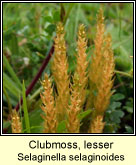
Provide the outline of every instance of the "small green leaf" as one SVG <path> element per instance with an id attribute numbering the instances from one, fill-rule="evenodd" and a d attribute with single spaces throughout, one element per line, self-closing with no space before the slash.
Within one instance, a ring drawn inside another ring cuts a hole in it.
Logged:
<path id="1" fill-rule="evenodd" d="M 133 113 L 133 98 L 129 98 L 128 101 L 127 101 L 125 106 L 123 106 L 123 110 L 124 108 L 127 112 L 132 113 Z"/>
<path id="2" fill-rule="evenodd" d="M 115 102 L 116 101 L 123 100 L 125 97 L 123 94 L 119 93 L 115 94 L 112 96 L 112 98 Z"/>
<path id="3" fill-rule="evenodd" d="M 92 111 L 93 110 L 88 110 L 86 111 L 85 111 L 79 114 L 78 116 L 79 120 L 81 120 L 91 113 Z"/>
<path id="4" fill-rule="evenodd" d="M 112 102 L 110 105 L 109 109 L 113 110 L 117 110 L 116 109 L 121 107 L 121 102 Z"/>
<path id="5" fill-rule="evenodd" d="M 50 24 L 50 26 L 49 24 L 45 30 L 49 35 L 53 35 L 51 34 L 55 31 L 56 27 L 54 24 Z"/>
<path id="6" fill-rule="evenodd" d="M 131 127 L 127 125 L 126 124 L 125 128 L 128 134 L 129 133 L 133 133 L 133 131 L 132 127 Z"/>
<path id="7" fill-rule="evenodd" d="M 124 115 L 124 112 L 120 110 L 117 110 L 112 112 L 110 117 L 113 122 L 114 120 L 114 123 L 120 123 L 121 122 L 120 117 L 121 119 Z"/>
<path id="8" fill-rule="evenodd" d="M 127 106 L 122 107 L 126 110 L 128 111 L 126 112 L 133 113 L 133 109 L 134 108 Z"/>
<path id="9" fill-rule="evenodd" d="M 53 23 L 53 20 L 51 16 L 45 16 L 44 19 L 45 22 Z"/>
<path id="10" fill-rule="evenodd" d="M 59 11 L 55 11 L 53 15 L 53 19 L 55 23 L 60 21 L 60 12 Z"/>

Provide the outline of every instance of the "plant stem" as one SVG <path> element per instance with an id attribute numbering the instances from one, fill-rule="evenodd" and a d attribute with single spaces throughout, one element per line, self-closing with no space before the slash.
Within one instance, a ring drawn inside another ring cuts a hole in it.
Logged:
<path id="1" fill-rule="evenodd" d="M 39 95 L 41 91 L 43 88 L 44 87 L 39 87 L 39 89 L 38 89 L 34 92 L 35 93 L 31 95 L 29 99 L 30 102 Z"/>
<path id="2" fill-rule="evenodd" d="M 134 77 L 130 74 L 125 72 L 124 72 L 116 70 L 114 72 L 118 74 L 120 74 L 124 76 L 126 76 L 132 78 Z"/>
<path id="3" fill-rule="evenodd" d="M 26 92 L 25 88 L 25 84 L 23 79 L 22 95 L 23 95 L 23 108 L 24 114 L 25 124 L 27 131 L 27 133 L 32 133 L 30 131 L 30 127 L 29 116 L 28 112 L 26 99 L 26 95 L 25 90 Z"/>

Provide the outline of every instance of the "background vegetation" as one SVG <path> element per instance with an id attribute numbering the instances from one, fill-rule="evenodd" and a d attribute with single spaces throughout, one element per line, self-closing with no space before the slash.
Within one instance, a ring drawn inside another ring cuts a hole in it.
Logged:
<path id="1" fill-rule="evenodd" d="M 102 6 L 104 12 L 106 28 L 106 33 L 110 31 L 113 42 L 112 47 L 114 51 L 116 66 L 116 77 L 113 89 L 115 92 L 111 99 L 111 102 L 105 116 L 106 125 L 103 133 L 133 133 L 133 58 L 133 47 L 133 3 L 66 3 L 62 4 L 56 3 L 4 3 L 3 6 L 3 124 L 4 130 L 7 134 L 11 132 L 11 119 L 9 114 L 19 101 L 22 95 L 22 82 L 25 81 L 25 86 L 27 87 L 37 73 L 43 61 L 52 47 L 53 41 L 55 35 L 56 23 L 62 20 L 65 25 L 67 48 L 67 52 L 69 63 L 69 72 L 72 73 L 75 68 L 75 63 L 76 45 L 76 41 L 78 26 L 81 23 L 85 24 L 87 33 L 88 43 L 88 48 L 87 50 L 88 58 L 89 60 L 93 52 L 95 34 L 96 32 L 96 17 L 98 9 Z M 41 116 L 42 111 L 40 107 L 41 101 L 39 94 L 42 88 L 39 80 L 29 95 L 26 100 L 29 117 L 31 133 L 39 133 L 43 130 L 42 125 L 43 120 Z M 50 67 L 52 59 L 50 61 L 44 71 L 50 75 L 51 73 Z M 24 124 L 23 132 L 28 132 L 26 131 L 23 112 L 22 115 L 22 120 Z M 62 132 L 63 128 L 63 124 L 58 127 L 58 132 Z M 81 117 L 84 121 L 85 114 Z M 24 109 L 20 107 L 20 113 Z M 82 127 L 82 132 L 84 132 L 84 127 Z M 23 84 L 23 92 L 25 88 Z M 41 79 L 43 79 L 43 72 Z"/>

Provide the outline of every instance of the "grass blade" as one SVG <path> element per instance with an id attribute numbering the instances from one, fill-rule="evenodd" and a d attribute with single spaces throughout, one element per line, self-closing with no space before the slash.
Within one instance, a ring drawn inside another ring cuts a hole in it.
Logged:
<path id="1" fill-rule="evenodd" d="M 5 88 L 7 88 L 17 99 L 19 95 L 20 92 L 21 94 L 21 91 L 16 85 L 10 78 L 6 73 L 3 73 L 3 81 Z"/>
<path id="2" fill-rule="evenodd" d="M 3 56 L 4 63 L 6 67 L 6 68 L 10 74 L 12 78 L 16 83 L 21 90 L 21 86 L 22 86 L 20 81 L 16 75 L 13 69 L 9 63 L 5 56 Z"/>
<path id="3" fill-rule="evenodd" d="M 23 87 L 22 91 L 23 99 L 23 104 L 24 116 L 25 122 L 27 133 L 30 133 L 30 127 L 29 116 L 27 107 L 26 98 L 26 91 L 24 81 L 23 82 Z"/>
<path id="4" fill-rule="evenodd" d="M 4 92 L 8 105 L 10 115 L 12 111 L 12 105 L 11 105 L 9 97 L 6 90 L 4 86 L 3 87 L 3 94 Z"/>

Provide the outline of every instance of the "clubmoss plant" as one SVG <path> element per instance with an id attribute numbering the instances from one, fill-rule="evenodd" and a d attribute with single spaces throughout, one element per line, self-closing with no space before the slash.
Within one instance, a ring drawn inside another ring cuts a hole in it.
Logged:
<path id="1" fill-rule="evenodd" d="M 91 65 L 90 70 L 90 76 L 89 74 L 91 90 L 90 91 L 90 96 L 92 96 L 88 99 L 92 99 L 91 102 L 90 107 L 94 109 L 92 116 L 91 124 L 90 127 L 89 132 L 92 133 L 102 133 L 102 129 L 105 128 L 101 126 L 98 130 L 100 130 L 95 132 L 96 128 L 100 125 L 100 121 L 102 123 L 102 120 L 105 112 L 109 104 L 112 93 L 111 89 L 112 89 L 114 79 L 113 79 L 115 63 L 114 65 L 114 59 L 113 52 L 111 48 L 111 37 L 109 34 L 105 36 L 104 33 L 104 27 L 103 22 L 104 18 L 103 17 L 102 10 L 100 10 L 98 15 L 97 32 L 95 42 L 95 51 L 93 56 L 92 57 Z M 101 118 L 102 119 L 96 117 L 100 115 L 101 115 Z M 93 126 L 94 124 L 95 128 L 93 130 Z M 96 92 L 96 95 L 94 95 L 94 92 Z M 98 122 L 98 126 L 96 126 L 96 125 Z M 97 39 L 100 38 L 100 40 Z M 98 120 L 98 118 L 99 119 L 99 123 Z M 105 124 L 101 124 L 102 125 L 104 125 Z M 97 121 L 96 123 L 95 120 Z"/>
<path id="2" fill-rule="evenodd" d="M 42 132 L 47 133 L 56 133 L 57 125 L 57 116 L 56 118 L 57 113 L 56 111 L 54 99 L 53 95 L 53 91 L 51 85 L 51 80 L 49 79 L 47 74 L 45 74 L 44 79 L 42 82 L 43 88 L 44 88 L 44 92 L 40 94 L 42 101 L 43 105 L 41 107 L 42 110 L 44 111 L 45 115 L 43 118 L 44 118 L 44 131 Z"/>
<path id="3" fill-rule="evenodd" d="M 91 123 L 90 127 L 88 132 L 91 133 L 102 133 L 105 125 L 105 122 L 103 122 L 103 116 L 101 115 L 99 115 L 95 117 Z"/>
<path id="4" fill-rule="evenodd" d="M 66 55 L 66 46 L 64 36 L 65 35 L 64 28 L 62 24 L 63 23 L 58 23 L 57 28 L 57 34 L 55 40 L 55 47 L 52 68 L 53 76 L 56 84 L 57 90 L 56 107 L 57 111 L 57 115 L 58 121 L 61 121 L 65 119 L 66 115 L 66 109 L 68 105 L 69 95 L 69 82 L 68 67 L 68 63 Z"/>
<path id="5" fill-rule="evenodd" d="M 85 101 L 86 95 L 86 90 L 88 78 L 87 70 L 88 64 L 86 50 L 87 46 L 87 42 L 86 37 L 85 28 L 83 24 L 82 23 L 79 27 L 78 33 L 78 37 L 77 46 L 78 52 L 76 56 L 77 60 L 77 64 L 75 72 L 73 78 L 73 87 L 76 92 L 77 90 L 77 92 L 79 96 L 78 96 L 80 100 L 80 107 L 81 109 Z"/>
<path id="6" fill-rule="evenodd" d="M 95 100 L 94 96 L 97 91 L 96 85 L 99 81 L 99 77 L 101 77 L 101 68 L 100 66 L 103 56 L 102 50 L 104 41 L 104 37 L 105 27 L 104 22 L 103 11 L 101 8 L 100 10 L 97 17 L 97 23 L 96 30 L 97 28 L 96 36 L 94 41 L 95 45 L 95 48 L 94 53 L 91 58 L 91 63 L 89 71 L 90 87 L 90 91 L 87 104 L 86 108 L 88 109 L 89 108 L 93 108 L 94 106 L 94 98 Z"/>
<path id="7" fill-rule="evenodd" d="M 87 72 L 88 63 L 87 58 L 86 52 L 87 44 L 85 29 L 84 25 L 82 23 L 79 27 L 78 33 L 78 37 L 77 46 L 78 52 L 76 56 L 77 60 L 77 64 L 75 72 L 73 78 L 73 84 L 71 84 L 71 91 L 70 104 L 67 111 L 68 115 L 67 129 L 69 133 L 79 133 L 80 126 L 80 122 L 78 116 L 79 113 L 81 112 L 83 104 L 84 104 L 86 96 L 86 89 L 88 77 Z"/>
<path id="8" fill-rule="evenodd" d="M 75 90 L 73 89 L 71 92 L 71 98 L 70 96 L 71 103 L 68 108 L 67 111 L 68 120 L 67 121 L 67 129 L 68 133 L 79 133 L 80 126 L 80 122 L 78 118 L 78 115 L 80 111 L 80 104 L 81 100 L 79 98 L 79 93 Z"/>
<path id="9" fill-rule="evenodd" d="M 75 71 L 72 77 L 72 81 L 70 81 L 70 75 L 68 75 L 68 62 L 66 54 L 66 45 L 64 37 L 65 35 L 64 28 L 62 23 L 58 23 L 57 27 L 57 31 L 55 41 L 55 51 L 52 64 L 52 76 L 54 79 L 56 86 L 56 90 L 53 91 L 51 82 L 46 73 L 45 78 L 42 82 L 43 87 L 44 91 L 41 95 L 43 105 L 41 107 L 45 113 L 44 122 L 44 133 L 56 133 L 58 124 L 65 120 L 67 131 L 69 133 L 80 133 L 80 124 L 79 115 L 81 111 L 83 112 L 84 107 L 86 99 L 87 92 L 88 78 L 90 87 L 89 96 L 86 107 L 87 109 L 90 108 L 93 110 L 92 114 L 89 128 L 88 133 L 102 133 L 106 122 L 103 122 L 104 115 L 107 108 L 109 104 L 112 93 L 111 89 L 114 81 L 113 77 L 114 73 L 114 66 L 115 68 L 113 52 L 111 48 L 111 37 L 108 33 L 107 35 L 104 34 L 105 30 L 103 12 L 100 8 L 97 18 L 97 29 L 96 38 L 94 42 L 95 46 L 94 54 L 92 55 L 91 60 L 90 69 L 88 66 L 87 56 L 86 52 L 87 44 L 85 29 L 84 25 L 81 24 L 79 27 L 78 34 L 77 49 L 78 51 L 76 56 L 77 60 L 77 63 Z M 89 74 L 87 73 L 89 68 Z"/>

